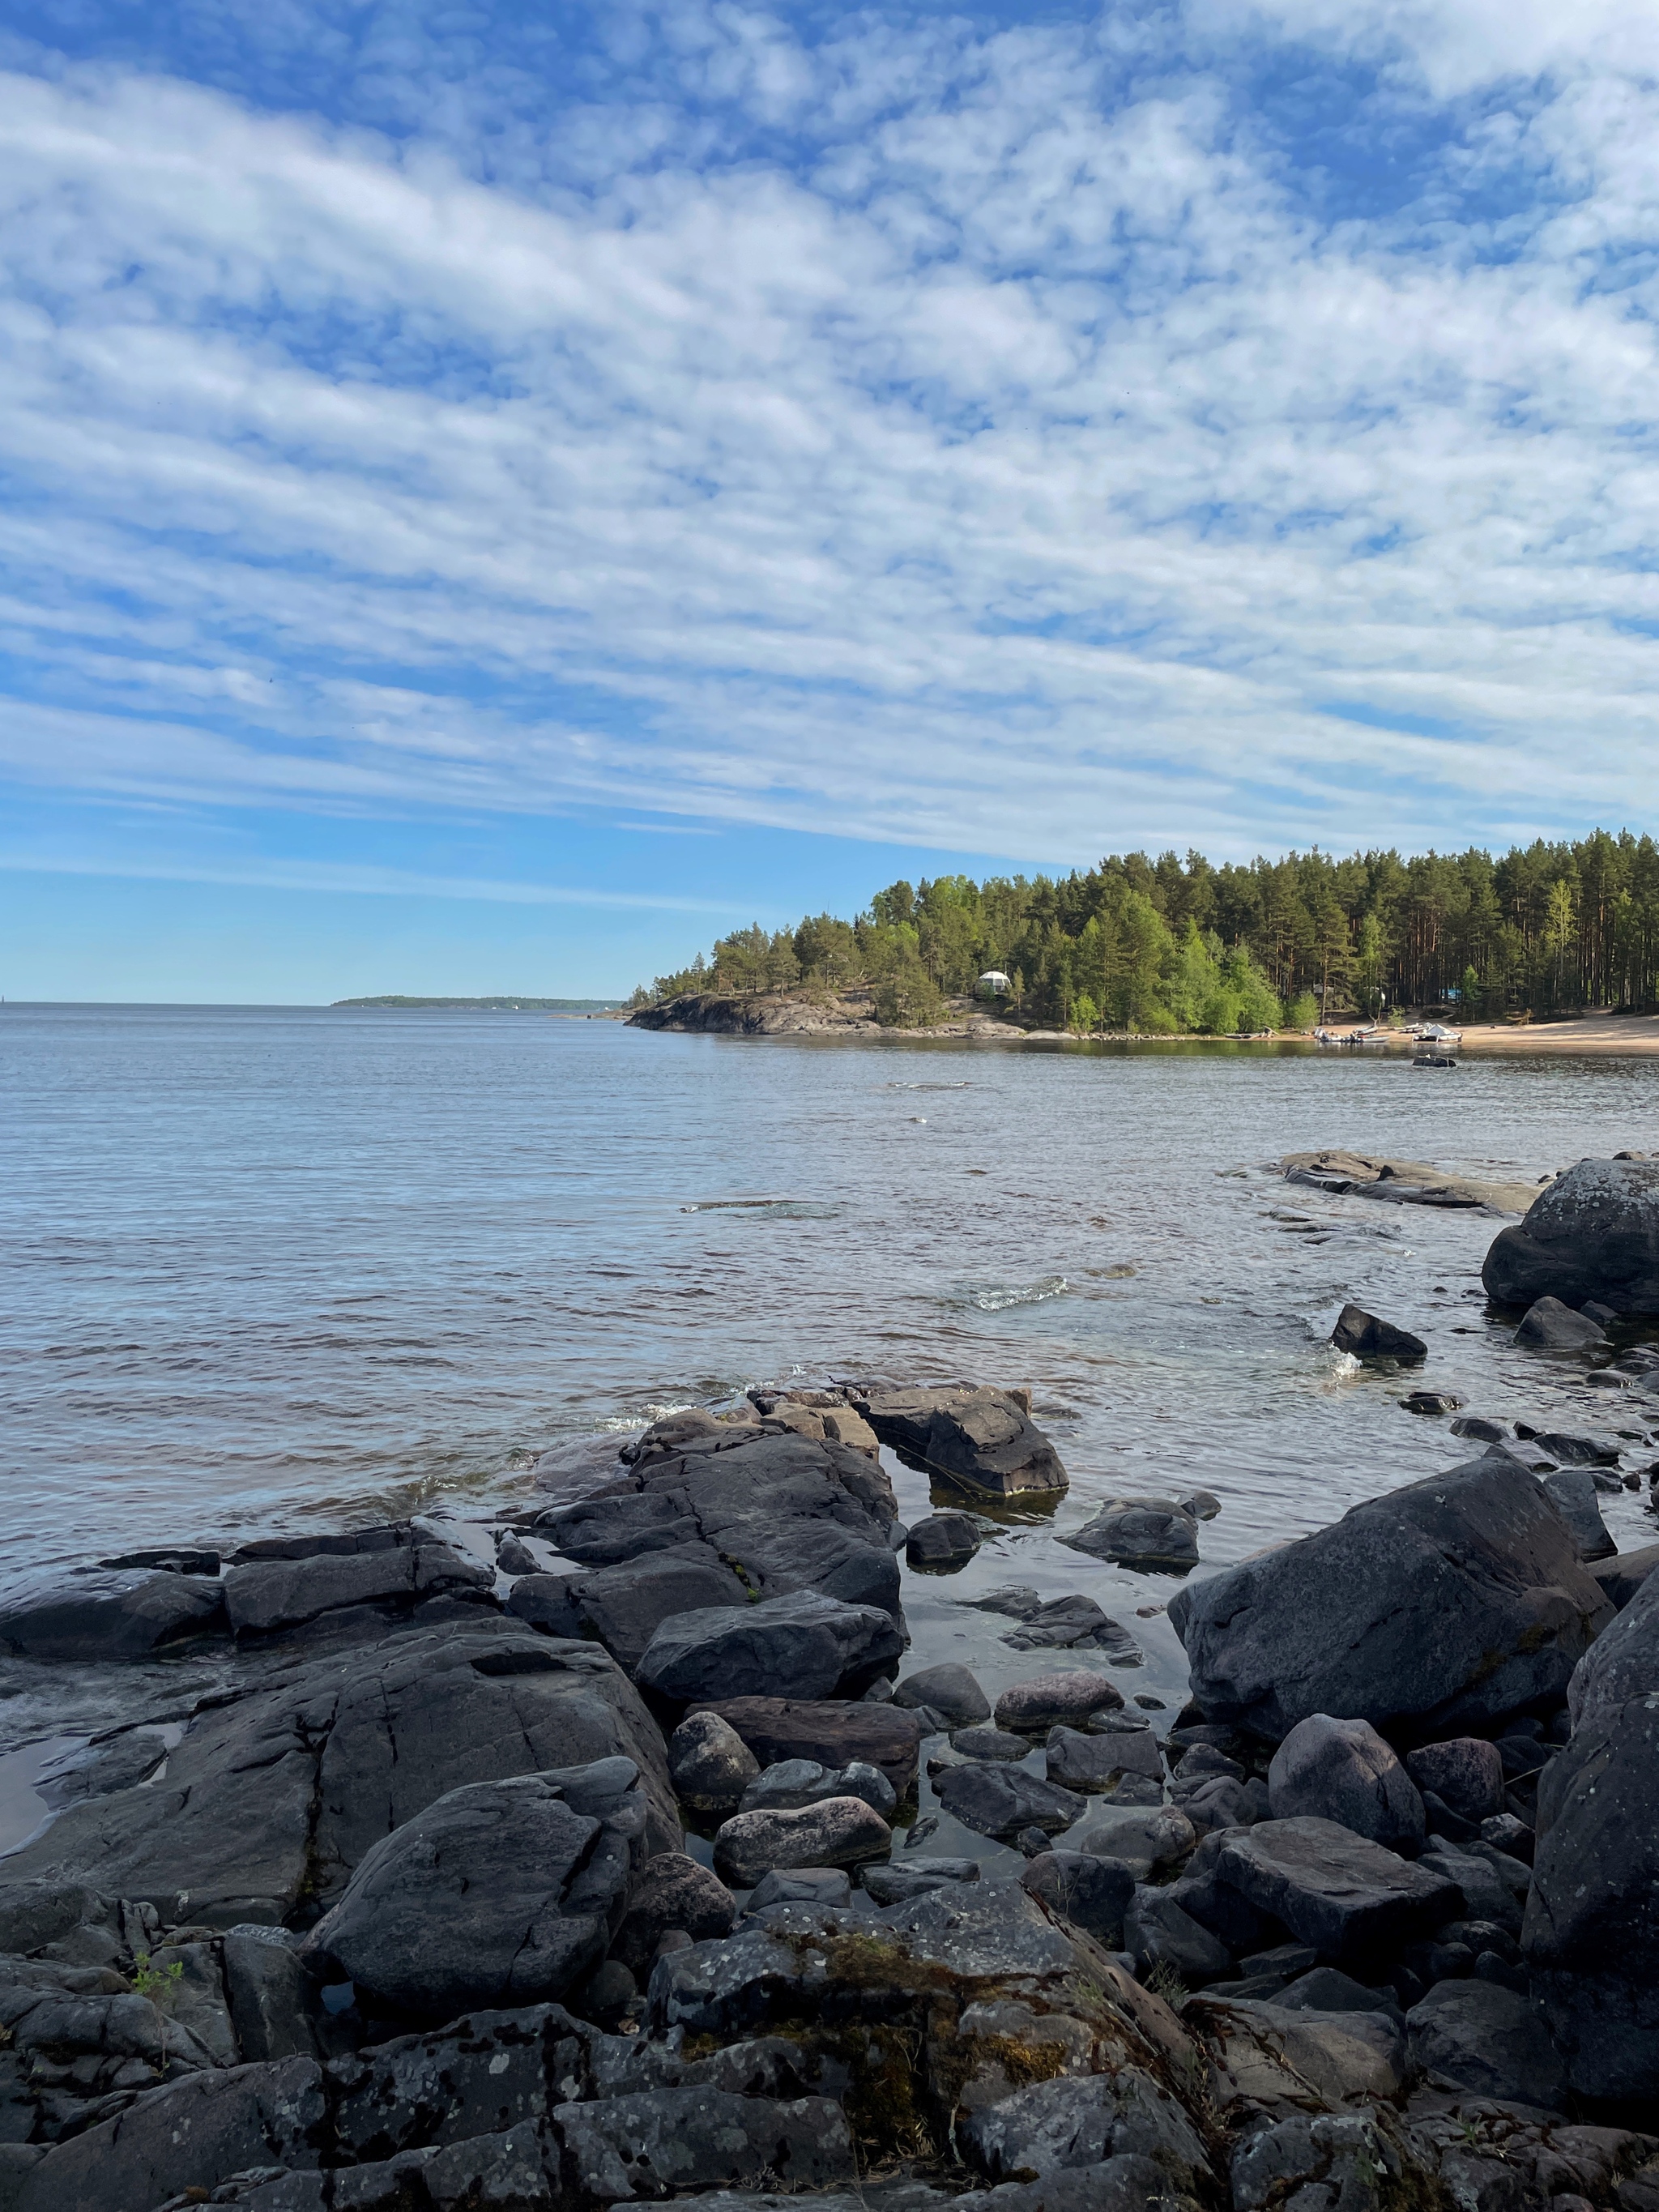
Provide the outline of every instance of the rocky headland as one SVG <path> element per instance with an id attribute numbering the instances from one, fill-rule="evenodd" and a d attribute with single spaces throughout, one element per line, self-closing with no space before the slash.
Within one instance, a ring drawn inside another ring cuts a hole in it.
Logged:
<path id="1" fill-rule="evenodd" d="M 1401 1373 L 1409 1410 L 1449 1423 L 1444 1471 L 1379 1494 L 1315 1534 L 1193 1577 L 1218 1498 L 1202 1490 L 1112 1498 L 1070 1535 L 1079 1587 L 1055 1597 L 1012 1585 L 966 1601 L 1027 1668 L 989 1694 L 975 1666 L 912 1650 L 904 1592 L 971 1561 L 990 1529 L 1063 1493 L 1068 1475 L 1021 1389 L 847 1382 L 672 1414 L 623 1443 L 550 1456 L 525 1510 L 490 1522 L 434 1518 L 213 1548 L 165 1545 L 12 1588 L 0 1600 L 0 1647 L 46 1682 L 141 1686 L 41 1780 L 52 1816 L 0 1865 L 0 2208 L 14 2212 L 161 2212 L 210 2202 L 265 2212 L 580 2212 L 688 2197 L 713 2212 L 779 2212 L 784 2197 L 829 2212 L 1659 2212 L 1659 1547 L 1615 1553 L 1597 1500 L 1643 1480 L 1621 1444 L 1659 1419 L 1659 1169 L 1598 1160 L 1559 1177 L 1492 1248 L 1487 1291 L 1515 1310 L 1518 1353 L 1554 1364 L 1624 1416 L 1619 1432 L 1534 1431 L 1419 1384 L 1431 1346 L 1355 1306 L 1338 1323 L 1341 1346 Z M 1099 1560 L 1181 1580 L 1168 1608 L 1190 1670 L 1184 1707 L 1137 1690 L 1139 1643 L 1086 1589 Z M 937 1510 L 901 1523 L 892 1465 L 924 1473 Z"/>

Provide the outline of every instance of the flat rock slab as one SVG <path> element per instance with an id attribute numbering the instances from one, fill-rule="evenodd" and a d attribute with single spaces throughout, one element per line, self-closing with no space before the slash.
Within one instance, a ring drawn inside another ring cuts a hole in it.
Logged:
<path id="1" fill-rule="evenodd" d="M 1352 2099 L 1394 2099 L 1405 2087 L 1408 2073 L 1406 2037 L 1394 2020 L 1373 2008 L 1346 2013 L 1311 2011 L 1258 2001 L 1235 2001 L 1216 2005 L 1211 2015 L 1236 2092 L 1270 2106 L 1319 2100 L 1340 2105 Z"/>
<path id="2" fill-rule="evenodd" d="M 1086 1735 L 1061 1726 L 1050 1730 L 1046 1747 L 1045 1770 L 1048 1779 L 1065 1788 L 1091 1794 L 1104 1790 L 1118 1773 L 1129 1772 L 1161 1783 L 1164 1771 L 1161 1752 L 1151 1727 L 1129 1731 Z"/>
<path id="3" fill-rule="evenodd" d="M 945 1810 L 963 1825 L 987 1837 L 1010 1838 L 1030 1826 L 1051 1834 L 1070 1826 L 1085 1809 L 1084 1797 L 1018 1767 L 1002 1764 L 971 1764 L 947 1768 L 935 1778 L 935 1790 Z"/>
<path id="4" fill-rule="evenodd" d="M 878 1606 L 849 1605 L 821 1591 L 805 1590 L 751 1604 L 720 1607 L 671 1616 L 659 1625 L 634 1673 L 640 1684 L 665 1698 L 689 1703 L 729 1692 L 732 1697 L 771 1694 L 801 1699 L 828 1699 L 844 1690 L 855 1692 L 890 1667 L 903 1653 L 904 1638 L 890 1614 Z"/>
<path id="5" fill-rule="evenodd" d="M 1138 1642 L 1122 1625 L 1104 1613 L 1094 1600 L 1079 1593 L 1042 1603 L 1036 1603 L 1019 1618 L 1018 1626 L 1005 1633 L 1001 1640 L 1014 1650 L 1061 1649 L 1101 1650 L 1113 1665 L 1136 1666 L 1144 1662 L 1144 1655 Z"/>
<path id="6" fill-rule="evenodd" d="M 227 1626 L 223 1590 L 215 1577 L 166 1571 L 127 1569 L 52 1576 L 15 1585 L 0 1600 L 0 1648 L 16 1656 L 50 1660 L 136 1659 Z"/>
<path id="7" fill-rule="evenodd" d="M 1328 1960 L 1352 1959 L 1410 1941 L 1462 1910 L 1463 1896 L 1455 1882 L 1425 1870 L 1327 1819 L 1302 1817 L 1266 1821 L 1222 1835 L 1216 1868 L 1218 1878 L 1260 1911 L 1272 1916 Z"/>
<path id="8" fill-rule="evenodd" d="M 1079 1725 L 1097 1712 L 1122 1708 L 1122 1693 L 1101 1674 L 1083 1669 L 1055 1672 L 1032 1677 L 1006 1690 L 998 1699 L 994 1712 L 999 1728 L 1024 1733 L 1045 1732 L 1054 1724 Z"/>
<path id="9" fill-rule="evenodd" d="M 1449 1171 L 1433 1164 L 1401 1158 L 1360 1155 L 1351 1151 L 1328 1150 L 1290 1155 L 1280 1164 L 1287 1181 L 1324 1190 L 1333 1195 L 1354 1195 L 1389 1202 L 1524 1215 L 1540 1195 L 1538 1184 L 1496 1182 Z"/>
<path id="10" fill-rule="evenodd" d="M 982 1873 L 977 1862 L 969 1858 L 950 1857 L 919 1857 L 866 1867 L 862 1878 L 864 1890 L 881 1906 L 905 1902 L 945 1886 L 978 1881 Z"/>
<path id="11" fill-rule="evenodd" d="M 1316 1711 L 1365 1719 L 1382 1730 L 1425 1738 L 1483 1726 L 1564 1693 L 1573 1668 L 1611 1614 L 1607 1598 L 1589 1574 L 1558 1510 L 1531 1474 L 1501 1460 L 1482 1458 L 1358 1504 L 1332 1526 L 1179 1590 L 1168 1613 L 1188 1652 L 1194 1695 L 1209 1722 L 1238 1725 L 1274 1741 Z"/>
<path id="12" fill-rule="evenodd" d="M 795 1757 L 811 1758 L 830 1768 L 841 1768 L 854 1759 L 869 1763 L 883 1771 L 902 1801 L 915 1785 L 923 1730 L 914 1712 L 857 1700 L 798 1701 L 768 1696 L 729 1698 L 694 1707 L 694 1711 L 712 1711 L 727 1723 L 763 1766 Z"/>
<path id="13" fill-rule="evenodd" d="M 860 1798 L 832 1798 L 799 1809 L 757 1811 L 739 1814 L 722 1825 L 714 1838 L 714 1865 L 722 1880 L 736 1889 L 752 1889 L 766 1874 L 780 1869 L 857 1866 L 872 1859 L 887 1857 L 892 1840 L 887 1822 Z"/>
<path id="14" fill-rule="evenodd" d="M 441 1541 L 423 1539 L 407 1525 L 395 1524 L 385 1530 L 362 1533 L 392 1539 L 349 1552 L 320 1552 L 305 1557 L 260 1559 L 228 1566 L 223 1576 L 224 1601 L 233 1631 L 240 1638 L 271 1635 L 314 1621 L 328 1613 L 361 1605 L 405 1609 L 434 1595 L 471 1594 L 489 1601 L 494 1582 L 491 1569 Z"/>

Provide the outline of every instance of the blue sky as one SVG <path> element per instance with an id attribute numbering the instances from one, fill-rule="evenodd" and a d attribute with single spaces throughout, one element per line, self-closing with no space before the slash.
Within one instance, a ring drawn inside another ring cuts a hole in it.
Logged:
<path id="1" fill-rule="evenodd" d="M 8 997 L 321 999 L 363 990 L 623 990 L 735 923 L 855 907 L 896 874 L 1085 864 L 1109 849 L 1461 845 L 1652 823 L 1659 593 L 1653 318 L 1659 236 L 1659 15 L 1645 0 L 1193 0 L 1116 7 L 562 7 L 289 0 L 0 6 L 0 988 Z"/>

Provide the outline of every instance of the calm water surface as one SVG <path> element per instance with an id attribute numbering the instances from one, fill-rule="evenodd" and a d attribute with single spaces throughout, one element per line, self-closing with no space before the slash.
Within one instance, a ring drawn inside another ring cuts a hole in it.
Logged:
<path id="1" fill-rule="evenodd" d="M 1479 1295 L 1479 1262 L 1498 1222 L 1297 1192 L 1269 1170 L 1285 1152 L 1342 1144 L 1534 1178 L 1594 1152 L 1659 1150 L 1659 1065 L 1523 1055 L 1423 1072 L 1398 1059 L 1256 1048 L 1079 1048 L 679 1037 L 552 1018 L 300 1010 L 5 1007 L 0 1013 L 0 1217 L 7 1286 L 0 1359 L 0 1532 L 11 1567 L 83 1559 L 142 1541 L 224 1539 L 449 1503 L 483 1513 L 529 1491 L 529 1462 L 547 1446 L 783 1376 L 953 1375 L 1030 1384 L 1073 1477 L 1057 1517 L 1012 1528 L 952 1583 L 908 1578 L 919 1656 L 961 1656 L 963 1595 L 1000 1580 L 1091 1590 L 1127 1618 L 1172 1587 L 1103 1568 L 1054 1542 L 1109 1493 L 1201 1482 L 1224 1501 L 1203 1537 L 1206 1564 L 1223 1563 L 1462 1455 L 1443 1425 L 1405 1413 L 1400 1379 L 1361 1373 L 1324 1343 L 1340 1303 L 1354 1296 L 1430 1340 L 1425 1379 L 1504 1414 L 1588 1412 L 1561 1369 L 1516 1352 Z M 1158 1618 L 1142 1620 L 1153 1677 L 1176 1679 L 1174 1638 Z M 1636 1499 L 1608 1507 L 1622 1543 L 1652 1538 Z M 904 1477 L 907 1513 L 926 1510 L 916 1478 Z"/>

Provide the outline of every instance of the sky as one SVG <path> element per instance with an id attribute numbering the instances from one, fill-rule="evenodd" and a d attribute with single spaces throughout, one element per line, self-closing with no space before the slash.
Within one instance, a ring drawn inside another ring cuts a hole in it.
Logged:
<path id="1" fill-rule="evenodd" d="M 856 908 L 896 876 L 1083 867 L 1109 851 L 1455 848 L 1654 823 L 1659 620 L 1654 318 L 1659 287 L 1659 9 L 1628 0 L 1182 0 L 1112 6 L 515 5 L 505 0 L 0 0 L 0 993 L 11 999 L 314 1000 L 377 991 L 611 994 L 672 966 L 730 927 Z"/>

